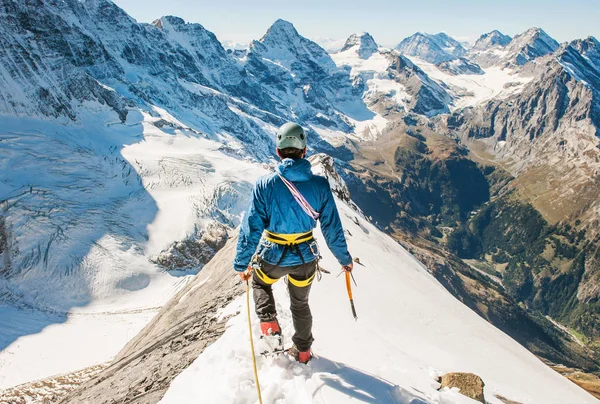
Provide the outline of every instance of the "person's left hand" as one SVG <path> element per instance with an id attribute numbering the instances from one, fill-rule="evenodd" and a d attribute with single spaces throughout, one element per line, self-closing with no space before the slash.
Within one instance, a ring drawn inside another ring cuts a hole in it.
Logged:
<path id="1" fill-rule="evenodd" d="M 239 275 L 242 281 L 245 282 L 249 280 L 252 276 L 252 271 L 251 267 L 249 267 L 245 270 L 247 271 L 240 272 Z"/>

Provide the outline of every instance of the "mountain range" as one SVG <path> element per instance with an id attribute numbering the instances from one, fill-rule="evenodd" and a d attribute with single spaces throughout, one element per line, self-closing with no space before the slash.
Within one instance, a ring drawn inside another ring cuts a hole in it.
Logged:
<path id="1" fill-rule="evenodd" d="M 137 22 L 109 0 L 5 1 L 0 37 L 0 318 L 13 325 L 0 330 L 0 389 L 108 361 L 127 344 L 116 361 L 148 354 L 156 323 L 149 318 L 185 295 L 204 266 L 225 265 L 216 260 L 239 224 L 254 180 L 274 164 L 274 133 L 285 121 L 295 121 L 307 128 L 310 154 L 319 155 L 313 164 L 329 176 L 353 230 L 393 238 L 399 259 L 417 258 L 427 269 L 413 263 L 405 268 L 430 274 L 462 304 L 552 366 L 572 368 L 573 381 L 583 372 L 591 378 L 600 371 L 600 89 L 600 43 L 592 37 L 560 44 L 538 27 L 511 37 L 496 31 L 483 34 L 471 48 L 445 34 L 415 33 L 391 49 L 381 47 L 368 32 L 352 34 L 338 52 L 329 53 L 299 33 L 291 22 L 279 20 L 245 48 L 226 49 L 211 31 L 175 16 L 164 16 L 149 24 Z M 135 401 L 125 385 L 123 361 L 94 376 L 80 402 Z M 173 371 L 159 370 L 140 385 L 158 400 L 182 368 Z M 88 340 L 69 330 L 102 330 L 112 324 L 119 337 L 94 352 Z M 191 337 L 195 356 L 225 331 L 220 322 Z M 65 342 L 55 353 L 57 359 L 36 368 L 31 353 L 58 339 Z M 100 383 L 110 375 L 116 387 L 112 398 Z M 220 301 L 202 314 L 213 313 L 228 302 Z M 52 326 L 70 331 L 52 336 Z M 77 357 L 66 354 L 75 349 L 86 353 Z M 130 319 L 113 322 L 117 315 Z"/>

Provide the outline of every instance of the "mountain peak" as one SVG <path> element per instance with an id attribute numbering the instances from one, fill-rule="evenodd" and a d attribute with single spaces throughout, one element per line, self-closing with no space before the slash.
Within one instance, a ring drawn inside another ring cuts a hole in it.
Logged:
<path id="1" fill-rule="evenodd" d="M 480 36 L 473 47 L 474 50 L 486 50 L 492 47 L 496 46 L 500 46 L 504 47 L 510 43 L 512 39 L 510 36 L 502 34 L 499 30 L 494 30 Z"/>
<path id="2" fill-rule="evenodd" d="M 356 50 L 360 58 L 365 59 L 369 58 L 373 53 L 377 51 L 378 45 L 370 34 L 366 32 L 352 34 L 347 40 L 345 44 L 341 50 L 342 52 L 356 47 Z"/>
<path id="3" fill-rule="evenodd" d="M 538 40 L 544 41 L 549 44 L 557 44 L 551 47 L 558 48 L 558 42 L 556 41 L 542 29 L 536 27 L 532 27 L 521 34 L 514 37 L 514 39 L 519 39 L 521 42 L 526 41 L 532 42 Z"/>
<path id="4" fill-rule="evenodd" d="M 465 48 L 457 41 L 445 33 L 430 34 L 421 32 L 418 32 L 405 39 L 394 48 L 402 53 L 420 58 L 431 63 L 437 64 L 458 58 L 466 54 Z"/>
<path id="5" fill-rule="evenodd" d="M 181 26 L 186 24 L 186 23 L 182 18 L 170 15 L 168 15 L 160 18 L 152 22 L 152 26 L 153 25 L 162 30 L 165 26 L 167 24 L 175 26 Z"/>
<path id="6" fill-rule="evenodd" d="M 252 53 L 273 61 L 277 61 L 290 70 L 295 61 L 302 61 L 303 64 L 309 64 L 309 61 L 327 71 L 336 69 L 336 65 L 327 52 L 316 43 L 304 37 L 298 33 L 293 24 L 282 19 L 277 19 L 271 26 L 260 40 L 256 41 L 252 41 L 249 48 Z"/>
<path id="7" fill-rule="evenodd" d="M 299 38 L 299 34 L 292 23 L 282 19 L 277 19 L 270 27 L 265 34 L 260 40 L 262 43 L 266 42 L 270 39 L 275 37 L 284 39 L 291 40 Z"/>
<path id="8" fill-rule="evenodd" d="M 551 37 L 543 30 L 540 28 L 534 27 L 514 37 L 508 46 L 510 52 L 517 55 L 515 60 L 518 65 L 522 65 L 535 58 L 555 52 L 559 48 L 559 43 Z"/>

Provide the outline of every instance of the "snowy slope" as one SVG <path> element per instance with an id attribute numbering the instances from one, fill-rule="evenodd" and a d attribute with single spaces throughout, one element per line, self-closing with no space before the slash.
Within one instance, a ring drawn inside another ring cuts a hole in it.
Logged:
<path id="1" fill-rule="evenodd" d="M 411 61 L 421 68 L 428 76 L 448 86 L 455 99 L 453 109 L 457 109 L 480 104 L 488 100 L 496 98 L 504 98 L 510 95 L 521 92 L 526 84 L 532 79 L 508 68 L 493 67 L 483 68 L 483 74 L 451 74 L 439 68 L 440 67 L 418 58 L 410 57 Z"/>
<path id="2" fill-rule="evenodd" d="M 364 32 L 351 35 L 340 52 L 330 55 L 339 67 L 344 67 L 350 71 L 350 75 L 357 88 L 363 87 L 363 100 L 375 114 L 370 120 L 352 120 L 356 128 L 356 132 L 366 139 L 375 138 L 380 134 L 388 121 L 393 120 L 395 115 L 401 112 L 414 112 L 431 116 L 449 111 L 447 105 L 451 102 L 451 98 L 440 84 L 432 80 L 420 69 L 409 60 L 395 51 L 378 46 L 370 34 Z"/>
<path id="3" fill-rule="evenodd" d="M 487 403 L 502 403 L 495 395 L 526 404 L 596 403 L 597 400 L 549 368 L 524 348 L 482 319 L 453 297 L 404 249 L 346 205 L 338 201 L 351 253 L 362 261 L 355 270 L 358 286 L 353 289 L 359 319 L 355 322 L 351 314 L 343 278 L 336 277 L 339 265 L 324 246 L 322 266 L 331 270 L 333 274 L 324 276 L 322 281 L 313 285 L 311 304 L 314 318 L 315 352 L 318 356 L 307 366 L 301 366 L 284 357 L 272 359 L 258 357 L 258 368 L 264 403 L 343 403 L 350 402 L 397 403 L 475 403 L 454 391 L 437 391 L 436 375 L 450 371 L 473 372 L 481 376 L 486 384 L 485 391 Z M 175 379 L 161 402 L 166 403 L 200 402 L 207 403 L 256 403 L 257 399 L 252 370 L 244 295 L 222 310 L 222 315 L 241 313 L 230 319 L 226 333 L 202 353 L 193 364 Z M 289 346 L 292 327 L 285 284 L 279 281 L 274 287 L 280 321 Z M 256 316 L 252 314 L 253 332 L 257 338 L 260 333 Z"/>
<path id="4" fill-rule="evenodd" d="M 95 117 L 87 116 L 86 127 L 52 126 L 47 122 L 1 119 L 11 147 L 0 160 L 4 167 L 12 167 L 13 178 L 0 184 L 2 196 L 12 189 L 26 188 L 22 195 L 9 198 L 11 237 L 25 251 L 32 251 L 30 260 L 37 264 L 38 250 L 53 252 L 39 257 L 41 263 L 13 273 L 8 279 L 0 278 L 5 303 L 0 303 L 0 315 L 5 326 L 0 327 L 0 389 L 31 380 L 71 371 L 111 360 L 116 354 L 199 269 L 169 272 L 151 262 L 152 258 L 179 240 L 194 236 L 216 220 L 233 228 L 237 225 L 251 188 L 248 177 L 254 178 L 264 172 L 262 167 L 245 161 L 234 154 L 235 150 L 183 126 L 166 112 L 157 108 L 154 116 L 144 112 L 129 111 L 127 124 L 109 122 L 117 116 L 98 112 Z M 53 153 L 47 153 L 48 145 L 53 145 Z M 38 184 L 29 192 L 29 183 Z M 55 166 L 57 158 L 64 162 Z"/>

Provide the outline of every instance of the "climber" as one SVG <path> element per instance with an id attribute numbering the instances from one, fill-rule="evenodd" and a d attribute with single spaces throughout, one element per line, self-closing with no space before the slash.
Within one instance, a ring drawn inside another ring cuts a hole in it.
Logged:
<path id="1" fill-rule="evenodd" d="M 260 327 L 264 338 L 276 338 L 280 346 L 272 350 L 282 349 L 281 329 L 277 319 L 276 307 L 271 286 L 282 277 L 287 276 L 293 323 L 295 332 L 292 338 L 293 346 L 285 352 L 299 362 L 306 363 L 312 358 L 311 347 L 313 341 L 312 330 L 312 316 L 308 301 L 310 289 L 318 269 L 319 250 L 312 233 L 319 219 L 325 241 L 344 271 L 353 271 L 353 261 L 348 251 L 343 229 L 327 178 L 311 174 L 311 163 L 304 158 L 306 154 L 306 132 L 297 124 L 288 122 L 278 130 L 276 142 L 276 152 L 281 160 L 275 172 L 258 179 L 253 190 L 250 203 L 241 225 L 234 266 L 243 281 L 248 281 L 251 277 L 256 313 L 260 320 Z"/>

